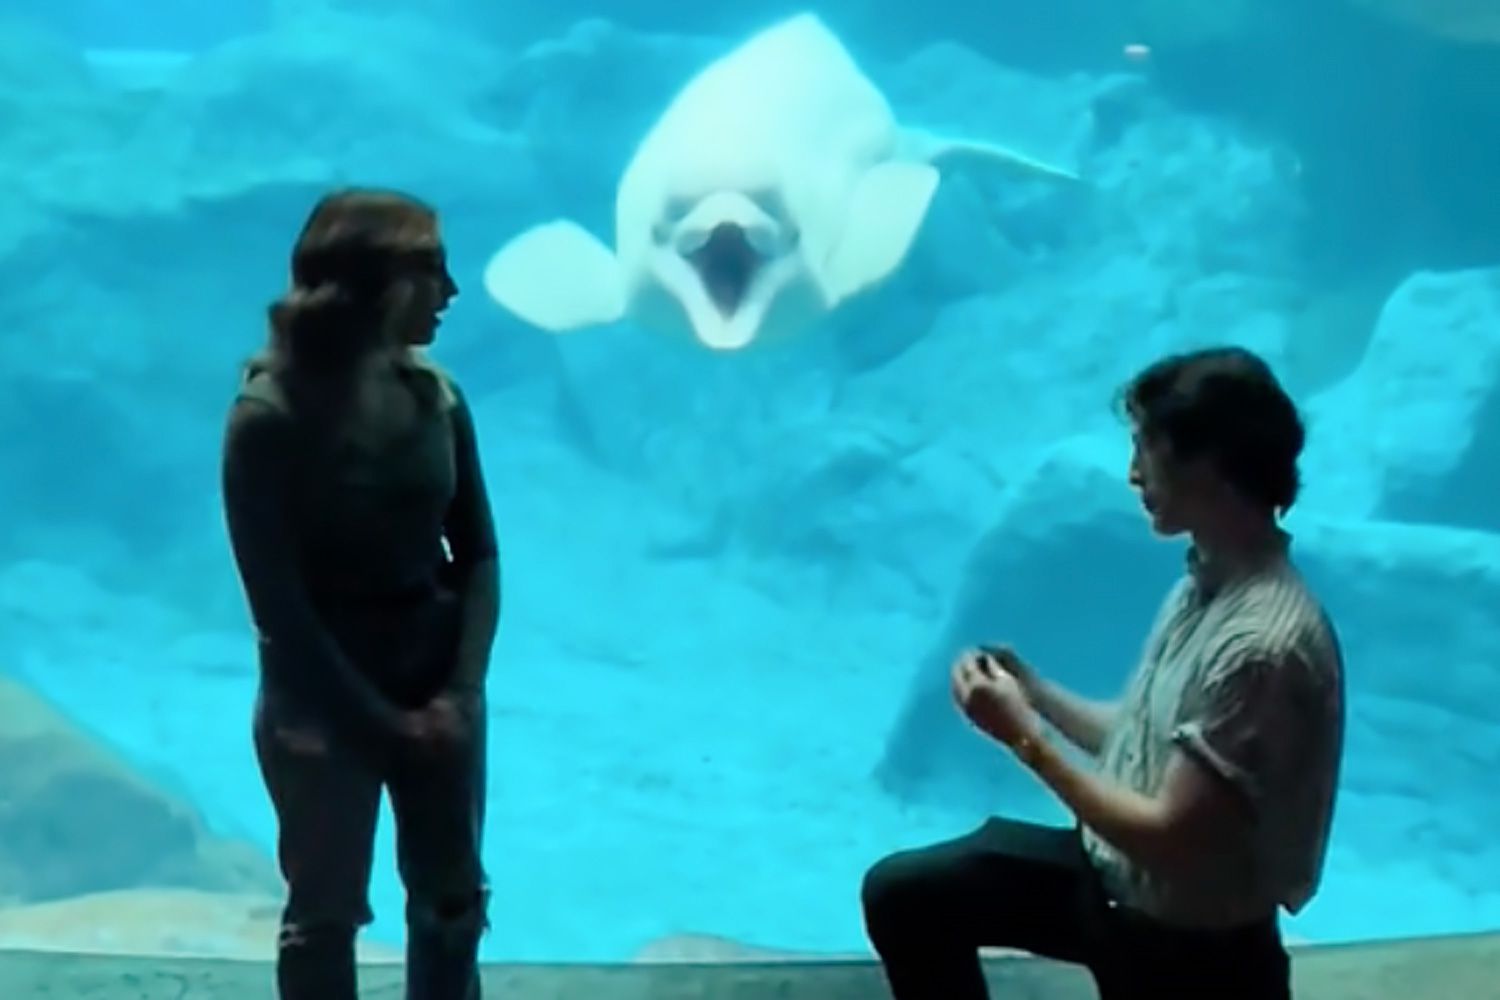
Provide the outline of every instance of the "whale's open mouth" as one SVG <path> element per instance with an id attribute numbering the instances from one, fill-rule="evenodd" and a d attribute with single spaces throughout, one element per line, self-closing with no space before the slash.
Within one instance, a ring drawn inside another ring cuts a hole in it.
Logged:
<path id="1" fill-rule="evenodd" d="M 740 225 L 726 222 L 715 227 L 699 247 L 685 255 L 701 278 L 705 291 L 722 316 L 729 317 L 738 311 L 763 260 L 762 256 L 751 244 L 746 232 Z"/>

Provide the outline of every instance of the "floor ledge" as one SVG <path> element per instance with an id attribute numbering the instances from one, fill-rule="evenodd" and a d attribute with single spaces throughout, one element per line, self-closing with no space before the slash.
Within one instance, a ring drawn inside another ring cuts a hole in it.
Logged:
<path id="1" fill-rule="evenodd" d="M 511 1000 L 755 1000 L 881 1000 L 888 997 L 878 967 L 870 961 L 774 961 L 761 963 L 573 965 L 494 965 L 484 968 L 486 996 Z M 1331 946 L 1304 946 L 1295 950 L 1297 1000 L 1500 1000 L 1500 932 Z M 272 970 L 266 962 L 170 957 L 95 955 L 38 951 L 0 951 L 0 998 L 20 1000 L 274 1000 Z M 1007 1000 L 1094 1000 L 1088 977 L 1074 967 L 1028 958 L 1002 958 L 986 963 L 994 994 Z M 362 999 L 399 1000 L 402 992 L 400 964 L 362 965 Z"/>

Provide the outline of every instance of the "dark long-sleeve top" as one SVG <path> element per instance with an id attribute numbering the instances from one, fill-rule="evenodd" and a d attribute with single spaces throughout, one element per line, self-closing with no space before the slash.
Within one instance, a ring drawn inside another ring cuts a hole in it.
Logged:
<path id="1" fill-rule="evenodd" d="M 408 376 L 442 379 L 444 401 L 423 415 L 410 433 L 374 451 L 318 444 L 327 438 L 302 427 L 269 373 L 250 373 L 230 408 L 223 448 L 221 485 L 231 546 L 259 639 L 263 691 L 295 716 L 366 747 L 391 735 L 399 712 L 421 706 L 442 692 L 465 696 L 482 691 L 499 616 L 500 588 L 496 537 L 469 406 L 457 383 L 425 366 Z"/>

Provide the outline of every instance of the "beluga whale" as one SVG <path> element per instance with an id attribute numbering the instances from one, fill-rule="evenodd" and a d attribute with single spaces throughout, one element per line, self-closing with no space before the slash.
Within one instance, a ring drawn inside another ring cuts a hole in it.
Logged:
<path id="1" fill-rule="evenodd" d="M 953 156 L 971 156 L 1059 182 L 1078 182 L 1076 174 L 1000 145 L 937 134 L 898 122 L 888 100 L 819 17 L 803 12 L 761 30 L 690 77 L 644 135 L 616 183 L 613 249 L 570 218 L 546 222 L 522 232 L 490 257 L 482 278 L 487 294 L 497 305 L 534 327 L 557 334 L 624 321 L 646 331 L 681 337 L 714 351 L 733 351 L 798 335 L 858 294 L 880 285 L 902 265 L 920 230 L 940 181 L 939 164 Z"/>

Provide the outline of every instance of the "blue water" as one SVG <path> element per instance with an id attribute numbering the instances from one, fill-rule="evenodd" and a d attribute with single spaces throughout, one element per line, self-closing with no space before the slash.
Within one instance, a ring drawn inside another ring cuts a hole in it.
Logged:
<path id="1" fill-rule="evenodd" d="M 1313 3 L 1302 20 L 1270 3 L 1250 22 L 1197 24 L 1079 0 L 1026 24 L 1020 3 L 879 12 L 832 3 L 818 7 L 904 121 L 1006 143 L 1078 169 L 1080 188 L 965 166 L 946 175 L 916 244 L 894 278 L 789 344 L 714 356 L 626 324 L 551 338 L 487 299 L 479 277 L 492 252 L 528 225 L 564 216 L 609 239 L 615 182 L 643 131 L 690 74 L 792 7 L 633 5 L 517 4 L 502 18 L 476 2 L 303 4 L 135 4 L 6 0 L 0 37 L 0 318 L 0 485 L 0 671 L 42 694 L 149 783 L 193 806 L 212 837 L 248 841 L 269 865 L 275 829 L 250 750 L 253 648 L 219 517 L 217 445 L 238 362 L 261 344 L 264 305 L 282 290 L 294 233 L 314 197 L 336 183 L 399 185 L 439 206 L 461 291 L 434 350 L 471 396 L 504 554 L 505 603 L 490 681 L 494 737 L 485 854 L 495 885 L 488 958 L 620 960 L 669 935 L 708 934 L 776 948 L 862 952 L 859 875 L 881 853 L 967 830 L 991 811 L 1064 822 L 1062 810 L 1004 756 L 972 739 L 943 699 L 943 665 L 957 643 L 1009 638 L 1049 674 L 1092 695 L 1117 691 L 1182 549 L 1150 537 L 1124 481 L 1126 442 L 1108 407 L 1115 384 L 1160 352 L 1220 341 L 1250 345 L 1274 363 L 1310 418 L 1305 495 L 1289 523 L 1304 565 L 1328 601 L 1348 653 L 1351 717 L 1335 837 L 1322 894 L 1287 930 L 1304 939 L 1345 940 L 1500 927 L 1500 850 L 1492 773 L 1500 762 L 1500 520 L 1494 512 L 1500 325 L 1500 236 L 1487 195 L 1498 50 L 1445 48 L 1419 24 L 1365 19 L 1341 0 Z M 400 944 L 402 899 L 385 815 L 373 879 L 374 942 Z M 118 870 L 73 880 L 75 894 L 172 881 Z M 98 846 L 148 834 L 119 821 L 93 830 Z M 0 789 L 27 782 L 0 740 Z M 0 899 L 38 902 L 3 884 Z"/>

